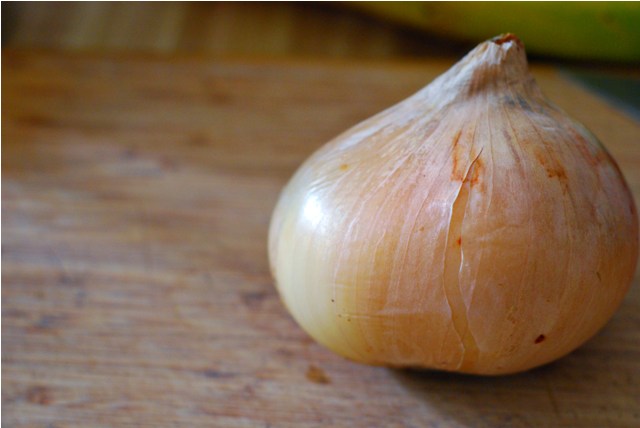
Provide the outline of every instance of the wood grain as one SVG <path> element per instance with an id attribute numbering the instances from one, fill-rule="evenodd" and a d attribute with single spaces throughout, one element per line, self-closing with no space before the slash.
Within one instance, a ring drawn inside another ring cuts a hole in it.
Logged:
<path id="1" fill-rule="evenodd" d="M 2 105 L 2 283 L 2 425 L 9 427 L 167 426 L 284 427 L 552 427 L 634 427 L 640 425 L 640 290 L 638 278 L 617 315 L 601 333 L 582 348 L 558 362 L 524 374 L 497 378 L 481 378 L 433 372 L 412 372 L 362 366 L 335 356 L 310 340 L 289 317 L 274 291 L 266 257 L 267 226 L 279 190 L 302 160 L 336 133 L 416 91 L 451 63 L 330 63 L 164 59 L 147 56 L 53 54 L 6 50 L 3 54 Z M 637 198 L 640 194 L 640 125 L 560 77 L 553 69 L 535 69 L 537 77 L 551 98 L 593 130 L 618 160 Z"/>
<path id="2" fill-rule="evenodd" d="M 3 43 L 13 48 L 51 48 L 59 50 L 96 50 L 167 53 L 184 52 L 214 55 L 287 55 L 365 58 L 379 58 L 451 54 L 456 52 L 461 54 L 469 49 L 471 45 L 404 28 L 340 5 L 314 2 L 60 2 L 30 2 L 6 3 L 2 5 L 3 13 Z"/>

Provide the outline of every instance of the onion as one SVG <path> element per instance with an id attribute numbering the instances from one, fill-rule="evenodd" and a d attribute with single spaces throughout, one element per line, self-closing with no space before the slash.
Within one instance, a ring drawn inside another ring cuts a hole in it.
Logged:
<path id="1" fill-rule="evenodd" d="M 269 237 L 270 265 L 282 300 L 299 325 L 321 344 L 349 359 L 372 365 L 427 368 L 478 374 L 503 374 L 521 371 L 550 362 L 574 350 L 601 329 L 619 306 L 632 280 L 638 254 L 638 218 L 632 196 L 615 162 L 595 137 L 543 96 L 528 69 L 524 46 L 510 33 L 482 43 L 440 77 L 408 99 L 351 128 L 318 150 L 304 163 L 284 189 L 273 214 Z"/>

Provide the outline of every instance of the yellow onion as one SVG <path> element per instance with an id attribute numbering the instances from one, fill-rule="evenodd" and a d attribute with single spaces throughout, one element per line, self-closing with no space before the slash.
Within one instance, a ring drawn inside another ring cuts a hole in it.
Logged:
<path id="1" fill-rule="evenodd" d="M 521 371 L 552 361 L 574 350 L 601 329 L 619 306 L 632 280 L 638 253 L 638 219 L 632 196 L 614 160 L 591 133 L 544 97 L 528 69 L 524 46 L 510 33 L 482 43 L 440 77 L 409 98 L 344 132 L 307 159 L 284 189 L 272 217 L 269 239 L 270 264 L 280 295 L 293 317 L 314 339 L 344 357 L 366 364 L 426 368 L 481 374 L 501 374 Z"/>

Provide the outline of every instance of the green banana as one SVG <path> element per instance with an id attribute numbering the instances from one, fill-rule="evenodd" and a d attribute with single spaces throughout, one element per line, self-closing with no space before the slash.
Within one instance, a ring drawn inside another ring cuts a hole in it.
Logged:
<path id="1" fill-rule="evenodd" d="M 563 58 L 628 62 L 640 62 L 640 2 L 405 2 L 349 2 L 348 6 L 385 18 L 450 37 L 476 43 L 501 33 L 511 32 L 517 35 L 525 44 L 529 52 Z"/>

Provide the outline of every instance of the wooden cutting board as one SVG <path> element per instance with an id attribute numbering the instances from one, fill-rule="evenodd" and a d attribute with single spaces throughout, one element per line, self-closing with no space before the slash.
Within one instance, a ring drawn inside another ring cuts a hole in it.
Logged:
<path id="1" fill-rule="evenodd" d="M 557 363 L 523 374 L 492 379 L 433 372 L 413 372 L 363 366 L 345 360 L 318 346 L 296 326 L 278 299 L 267 267 L 266 242 L 268 223 L 278 192 L 303 159 L 338 132 L 411 94 L 449 66 L 451 62 L 397 63 L 333 63 L 282 61 L 221 61 L 200 59 L 64 54 L 3 51 L 2 107 L 2 393 L 3 427 L 169 426 L 334 427 L 473 427 L 640 426 L 640 286 L 638 279 L 613 321 L 585 346 Z M 598 134 L 619 162 L 635 194 L 640 201 L 640 125 L 564 79 L 553 69 L 535 68 L 535 73 L 547 95 Z"/>

